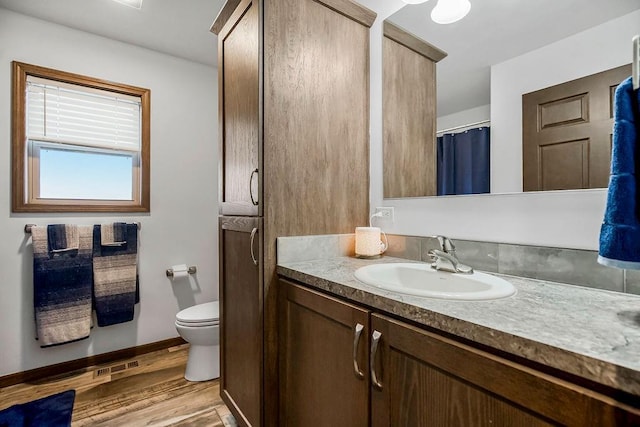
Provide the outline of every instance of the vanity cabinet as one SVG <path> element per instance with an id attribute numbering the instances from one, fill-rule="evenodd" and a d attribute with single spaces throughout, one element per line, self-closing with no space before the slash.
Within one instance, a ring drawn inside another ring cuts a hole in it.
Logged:
<path id="1" fill-rule="evenodd" d="M 241 354 L 232 347 L 246 338 L 242 329 L 226 329 L 220 352 L 228 367 L 222 370 L 222 384 L 261 384 L 260 394 L 252 394 L 256 399 L 240 399 L 241 389 L 224 391 L 221 396 L 241 425 L 262 426 L 278 426 L 278 349 L 276 251 L 276 237 L 287 236 L 351 233 L 356 226 L 367 224 L 369 212 L 369 30 L 375 18 L 375 13 L 350 0 L 227 0 L 211 29 L 218 37 L 219 141 L 220 213 L 223 217 L 235 215 L 259 218 L 262 222 L 258 277 L 260 288 L 250 297 L 232 292 L 230 268 L 245 269 L 234 274 L 239 276 L 249 271 L 246 265 L 228 265 L 220 279 L 222 312 L 229 312 L 228 306 L 239 307 L 248 301 L 252 304 L 237 313 L 237 322 L 244 318 L 252 335 L 255 327 L 261 328 L 261 343 Z M 246 363 L 246 369 L 229 370 L 235 364 Z"/>
<path id="2" fill-rule="evenodd" d="M 640 425 L 640 410 L 580 385 L 383 314 L 333 297 L 281 278 L 283 293 L 281 300 L 280 371 L 281 379 L 281 424 L 289 426 L 313 425 L 318 426 L 360 425 L 383 426 L 534 426 L 559 425 L 582 426 L 623 426 Z M 357 323 L 365 325 L 363 331 L 368 333 L 355 342 L 353 334 Z M 369 362 L 365 380 L 354 374 L 354 366 L 362 367 Z M 366 388 L 370 399 L 370 409 L 361 403 L 361 388 Z M 314 423 L 300 416 L 301 409 L 312 411 Z M 355 417 L 360 423 L 350 424 L 346 420 Z M 363 347 L 368 349 L 369 355 L 359 353 Z M 352 384 L 352 389 L 343 383 Z"/>
<path id="3" fill-rule="evenodd" d="M 369 425 L 368 410 L 369 387 L 368 360 L 369 311 L 308 289 L 283 281 L 280 308 L 280 337 L 283 343 L 279 353 L 281 370 L 280 375 L 280 426 L 324 426 L 365 427 Z"/>

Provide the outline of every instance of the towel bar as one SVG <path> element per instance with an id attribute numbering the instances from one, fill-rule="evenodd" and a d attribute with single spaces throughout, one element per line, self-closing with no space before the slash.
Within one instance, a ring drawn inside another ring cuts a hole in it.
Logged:
<path id="1" fill-rule="evenodd" d="M 632 60 L 632 84 L 634 90 L 638 90 L 640 87 L 640 35 L 635 35 L 632 40 L 633 47 Z"/>
<path id="2" fill-rule="evenodd" d="M 36 226 L 36 224 L 26 224 L 24 227 L 24 232 L 27 234 L 31 234 L 31 231 L 32 227 Z M 141 229 L 141 225 L 143 225 L 139 222 L 134 223 L 136 224 L 139 230 Z"/>

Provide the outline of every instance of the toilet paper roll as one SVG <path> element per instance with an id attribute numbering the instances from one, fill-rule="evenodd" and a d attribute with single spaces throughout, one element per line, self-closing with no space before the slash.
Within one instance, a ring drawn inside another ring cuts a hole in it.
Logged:
<path id="1" fill-rule="evenodd" d="M 181 278 L 188 277 L 188 266 L 184 264 L 179 264 L 181 265 L 175 265 L 170 268 L 173 270 L 173 279 L 177 279 Z"/>

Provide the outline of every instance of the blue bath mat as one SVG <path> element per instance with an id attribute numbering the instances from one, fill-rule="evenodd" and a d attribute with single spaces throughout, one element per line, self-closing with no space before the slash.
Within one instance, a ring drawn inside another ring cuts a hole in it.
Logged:
<path id="1" fill-rule="evenodd" d="M 71 425 L 71 421 L 75 395 L 75 390 L 70 390 L 22 404 L 15 405 L 0 411 L 0 427 L 67 427 Z"/>

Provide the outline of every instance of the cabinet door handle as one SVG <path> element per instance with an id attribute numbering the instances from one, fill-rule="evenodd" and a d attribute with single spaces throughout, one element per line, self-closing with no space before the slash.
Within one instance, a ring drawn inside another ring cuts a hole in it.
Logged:
<path id="1" fill-rule="evenodd" d="M 259 204 L 257 199 L 255 201 L 252 190 L 253 177 L 258 174 L 258 167 L 251 172 L 249 187 L 250 185 L 250 195 L 251 201 L 254 206 L 256 206 Z"/>
<path id="2" fill-rule="evenodd" d="M 258 261 L 255 256 L 254 253 L 254 244 L 255 236 L 258 230 L 257 228 L 253 228 L 251 232 L 250 241 L 251 239 L 250 248 L 251 256 L 252 260 L 255 265 L 258 265 Z"/>
<path id="3" fill-rule="evenodd" d="M 372 335 L 372 339 L 370 355 L 370 372 L 373 385 L 381 391 L 383 387 L 381 383 L 378 379 L 375 368 L 375 364 L 377 351 L 379 342 L 382 335 L 383 334 L 375 329 Z"/>
<path id="4" fill-rule="evenodd" d="M 365 376 L 363 372 L 359 367 L 357 359 L 357 352 L 361 335 L 364 329 L 364 325 L 357 323 L 354 330 L 353 354 L 353 358 L 354 372 L 357 378 L 361 379 Z"/>

